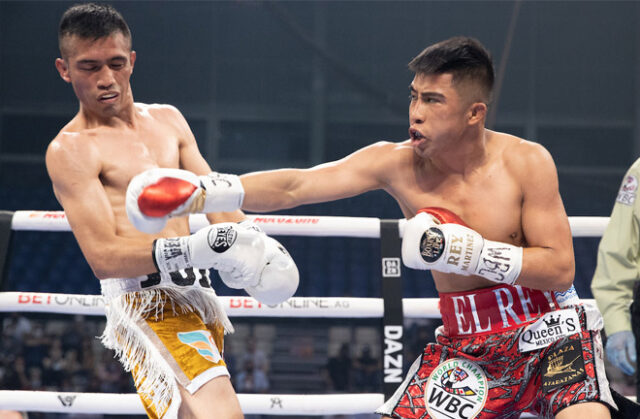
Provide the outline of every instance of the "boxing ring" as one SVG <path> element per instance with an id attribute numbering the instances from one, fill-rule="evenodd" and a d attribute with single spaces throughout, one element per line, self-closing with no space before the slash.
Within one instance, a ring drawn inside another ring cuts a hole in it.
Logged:
<path id="1" fill-rule="evenodd" d="M 406 220 L 383 220 L 376 218 L 356 217 L 254 215 L 249 217 L 269 235 L 374 238 L 381 239 L 380 273 L 382 280 L 382 298 L 351 298 L 293 297 L 284 303 L 274 306 L 264 305 L 249 297 L 220 297 L 230 317 L 383 318 L 382 340 L 397 339 L 402 354 L 402 326 L 404 318 L 440 318 L 437 298 L 402 298 L 400 250 L 399 244 Z M 386 351 L 385 342 L 381 342 L 384 356 L 383 393 L 313 395 L 309 394 L 238 394 L 244 414 L 285 415 L 323 415 L 372 413 L 399 384 L 406 371 L 398 371 L 396 360 Z M 126 414 L 146 414 L 137 394 L 71 393 L 48 391 L 24 391 L 0 390 L 0 409 L 36 412 Z M 0 292 L 0 312 L 31 312 L 104 316 L 104 299 L 99 295 L 91 295 L 15 292 Z M 63 211 L 17 211 L 1 213 L 8 228 L 17 231 L 71 231 Z M 609 217 L 568 217 L 573 237 L 601 237 L 608 222 Z M 209 224 L 203 215 L 192 215 L 190 221 L 192 231 Z M 582 300 L 583 303 L 595 304 L 593 300 Z"/>

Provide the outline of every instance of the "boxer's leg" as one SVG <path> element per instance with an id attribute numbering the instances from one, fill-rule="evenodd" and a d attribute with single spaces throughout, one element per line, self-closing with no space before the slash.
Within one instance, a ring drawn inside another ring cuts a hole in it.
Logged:
<path id="1" fill-rule="evenodd" d="M 219 390 L 220 394 L 214 397 L 217 402 L 230 404 L 216 406 L 219 411 L 228 411 L 230 419 L 241 416 L 237 398 L 225 396 L 233 390 L 228 379 L 229 374 L 222 356 L 224 327 L 214 308 L 208 308 L 206 316 L 213 325 L 204 323 L 201 311 L 193 311 L 187 306 L 181 305 L 165 291 L 158 292 L 136 293 L 129 295 L 117 303 L 111 300 L 107 326 L 103 340 L 105 346 L 115 349 L 125 369 L 132 372 L 138 392 L 149 418 L 176 418 L 182 403 L 182 389 L 192 396 L 216 378 L 227 377 L 215 382 L 220 384 L 207 386 L 201 394 L 210 395 L 209 389 Z M 191 403 L 197 403 L 203 396 L 198 395 L 187 399 L 187 412 L 192 408 Z M 201 295 L 191 293 L 190 299 L 196 302 Z M 198 407 L 193 407 L 193 413 L 198 415 Z M 211 296 L 203 294 L 202 298 L 208 300 Z"/>
<path id="2" fill-rule="evenodd" d="M 242 419 L 243 416 L 239 402 L 228 376 L 221 376 L 213 379 L 205 384 L 192 394 L 183 387 L 179 386 L 182 402 L 178 414 L 179 419 L 203 419 L 212 417 L 212 410 L 215 410 L 215 417 L 222 419 Z"/>
<path id="3" fill-rule="evenodd" d="M 555 416 L 556 419 L 570 419 L 574 418 L 581 419 L 610 419 L 611 417 L 608 407 L 604 404 L 596 402 L 589 402 L 569 406 L 559 412 Z"/>

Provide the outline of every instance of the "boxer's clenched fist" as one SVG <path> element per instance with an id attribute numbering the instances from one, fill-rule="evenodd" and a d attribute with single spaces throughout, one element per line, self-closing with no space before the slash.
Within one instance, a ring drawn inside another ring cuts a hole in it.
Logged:
<path id="1" fill-rule="evenodd" d="M 198 176 L 186 170 L 167 168 L 154 168 L 141 173 L 135 176 L 128 185 L 126 196 L 126 209 L 129 220 L 140 231 L 147 233 L 156 233 L 162 230 L 169 217 L 183 216 L 193 213 L 203 213 L 232 211 L 240 208 L 244 197 L 244 190 L 238 176 L 213 172 L 205 176 Z"/>
<path id="2" fill-rule="evenodd" d="M 519 276 L 522 265 L 522 248 L 505 243 L 486 240 L 479 233 L 460 223 L 464 223 L 458 216 L 451 212 L 440 208 L 427 208 L 421 211 L 405 225 L 402 243 L 402 258 L 405 265 L 411 268 L 425 270 L 433 270 L 446 273 L 454 273 L 464 275 L 477 275 L 498 283 L 513 284 Z"/>
<path id="3" fill-rule="evenodd" d="M 235 223 L 220 223 L 210 225 L 201 229 L 189 236 L 185 236 L 169 238 L 161 238 L 154 241 L 152 254 L 154 262 L 160 272 L 171 272 L 189 268 L 207 269 L 212 268 L 222 272 L 234 272 L 238 281 L 242 281 L 248 284 L 255 284 L 259 282 L 259 276 L 264 268 L 265 252 L 264 233 L 249 229 Z"/>
<path id="4" fill-rule="evenodd" d="M 226 285 L 232 288 L 244 288 L 248 294 L 264 304 L 273 305 L 281 303 L 293 296 L 297 289 L 299 282 L 299 272 L 295 263 L 285 248 L 276 240 L 266 235 L 257 225 L 250 221 L 243 221 L 239 225 L 260 233 L 265 249 L 262 268 L 259 275 L 253 278 L 253 282 L 247 282 L 239 272 L 231 271 L 219 271 L 220 277 Z"/>

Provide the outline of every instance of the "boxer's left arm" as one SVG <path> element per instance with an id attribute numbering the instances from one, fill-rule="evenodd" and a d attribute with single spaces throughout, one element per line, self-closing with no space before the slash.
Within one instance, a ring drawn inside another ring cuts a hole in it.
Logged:
<path id="1" fill-rule="evenodd" d="M 99 177 L 102 167 L 99 150 L 93 147 L 93 139 L 76 133 L 70 134 L 61 133 L 50 144 L 46 153 L 46 167 L 51 179 L 55 196 L 63 208 L 74 235 L 87 261 L 96 277 L 100 279 L 118 277 L 133 277 L 147 274 L 156 270 L 150 253 L 154 236 L 124 236 L 120 234 L 111 204 Z"/>
<path id="2" fill-rule="evenodd" d="M 519 150 L 510 150 L 514 157 L 508 161 L 515 167 L 509 167 L 522 190 L 522 227 L 526 247 L 515 246 L 511 244 L 487 239 L 468 227 L 453 214 L 445 215 L 446 219 L 435 222 L 430 209 L 425 213 L 420 213 L 408 221 L 404 228 L 402 247 L 403 262 L 409 267 L 417 269 L 431 269 L 442 272 L 481 276 L 494 282 L 511 284 L 515 283 L 531 288 L 544 290 L 565 291 L 572 286 L 574 271 L 572 237 L 567 218 L 558 190 L 558 183 L 554 164 L 546 149 L 532 143 L 523 142 L 518 145 Z"/>
<path id="3" fill-rule="evenodd" d="M 180 168 L 191 172 L 199 176 L 207 175 L 212 172 L 211 168 L 200 152 L 195 137 L 183 115 L 175 108 L 169 107 L 173 114 L 173 119 L 180 134 L 179 143 L 179 166 Z M 206 216 L 210 223 L 231 222 L 239 222 L 246 218 L 243 212 L 239 210 L 228 212 L 207 213 Z"/>
<path id="4" fill-rule="evenodd" d="M 240 222 L 244 227 L 254 229 L 260 232 L 265 246 L 264 268 L 258 278 L 258 282 L 250 284 L 244 283 L 236 271 L 224 272 L 219 272 L 221 278 L 227 286 L 234 288 L 244 288 L 247 293 L 262 303 L 271 305 L 280 303 L 293 296 L 297 289 L 299 282 L 299 273 L 295 263 L 285 248 L 276 240 L 268 236 L 255 224 L 247 219 L 244 213 L 240 209 L 232 212 L 207 213 L 206 215 L 210 223 L 230 222 Z M 206 175 L 211 173 L 211 168 L 199 151 L 196 140 L 187 123 L 177 109 L 178 116 L 177 121 L 181 127 L 182 136 L 179 143 L 180 151 L 180 168 L 190 171 L 197 175 Z"/>
<path id="5" fill-rule="evenodd" d="M 521 141 L 515 148 L 507 160 L 509 167 L 514 173 L 522 188 L 522 229 L 526 243 L 524 248 L 522 269 L 517 284 L 534 289 L 564 291 L 570 288 L 573 282 L 575 270 L 572 233 L 559 191 L 559 185 L 556 166 L 549 152 L 542 146 L 536 143 Z"/>
<path id="6" fill-rule="evenodd" d="M 462 219 L 447 209 L 430 207 L 419 210 L 416 216 L 407 221 L 403 229 L 402 249 L 402 260 L 405 265 L 413 269 L 431 270 L 468 276 L 480 276 L 497 283 L 513 285 L 521 273 L 523 248 L 506 243 L 488 240 L 472 229 L 468 227 Z"/>

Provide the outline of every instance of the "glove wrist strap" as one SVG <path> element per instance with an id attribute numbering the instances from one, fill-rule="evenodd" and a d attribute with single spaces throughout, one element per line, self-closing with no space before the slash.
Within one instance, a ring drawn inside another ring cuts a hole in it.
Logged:
<path id="1" fill-rule="evenodd" d="M 244 190 L 239 177 L 235 175 L 212 172 L 208 175 L 199 177 L 203 191 L 194 201 L 194 205 L 203 213 L 234 211 L 241 208 L 244 197 Z"/>
<path id="2" fill-rule="evenodd" d="M 256 223 L 249 219 L 246 219 L 239 222 L 238 223 L 238 224 L 247 229 L 253 230 L 261 233 L 265 233 L 264 232 Z"/>
<path id="3" fill-rule="evenodd" d="M 153 260 L 159 272 L 172 272 L 192 267 L 191 256 L 188 244 L 188 237 L 176 237 L 172 238 L 161 238 L 154 241 L 152 252 Z"/>
<path id="4" fill-rule="evenodd" d="M 484 239 L 484 244 L 475 269 L 475 275 L 481 276 L 491 281 L 503 284 L 513 285 L 520 274 L 522 266 L 523 248 L 505 243 L 492 241 Z"/>

